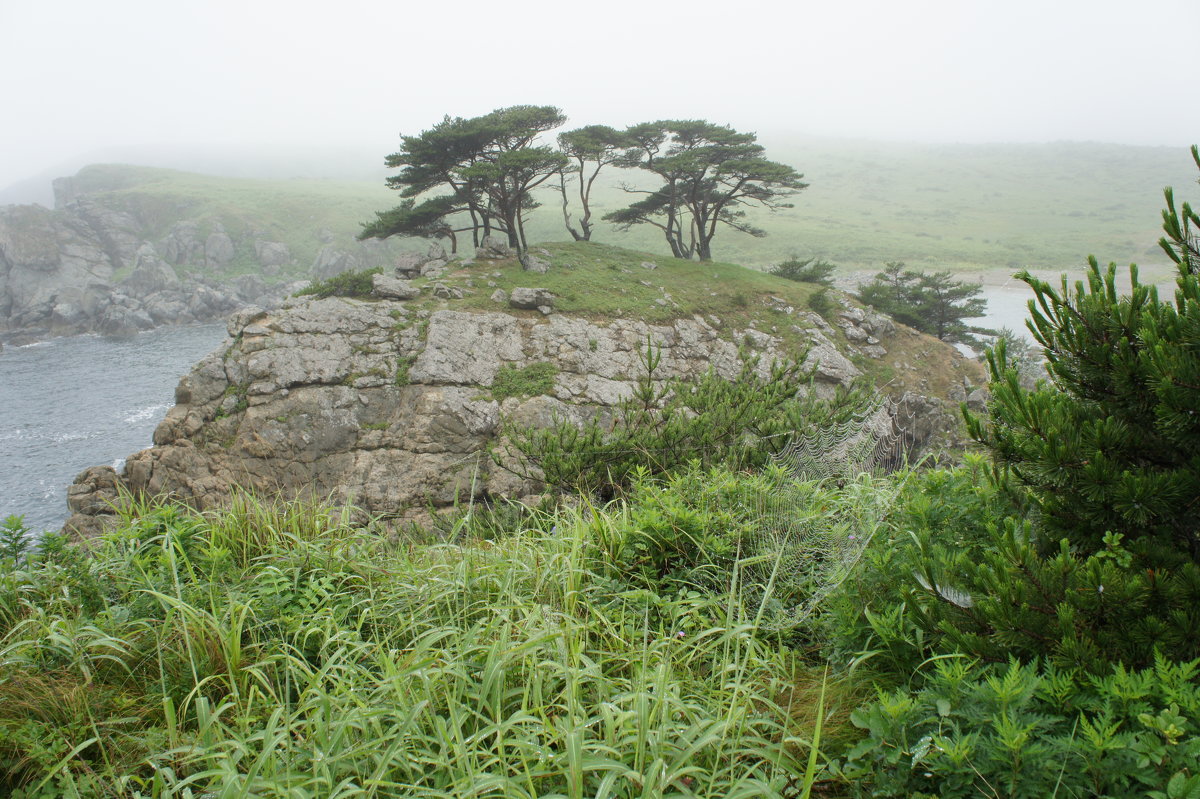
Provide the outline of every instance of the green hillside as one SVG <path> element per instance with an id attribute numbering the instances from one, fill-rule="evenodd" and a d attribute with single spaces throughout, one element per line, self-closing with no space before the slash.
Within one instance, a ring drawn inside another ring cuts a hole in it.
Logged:
<path id="1" fill-rule="evenodd" d="M 394 200 L 394 194 L 383 186 L 363 182 L 302 179 L 284 180 L 229 178 L 166 169 L 120 165 L 92 165 L 81 170 L 73 179 L 77 194 L 92 196 L 108 206 L 129 212 L 142 227 L 145 236 L 153 239 L 164 236 L 173 224 L 184 219 L 199 221 L 203 228 L 219 222 L 235 241 L 249 242 L 256 231 L 261 237 L 284 242 L 302 269 L 307 268 L 323 245 L 323 231 L 339 242 L 349 242 L 358 232 L 360 223 Z M 238 252 L 238 263 L 245 267 L 253 262 L 252 252 Z"/>
<path id="2" fill-rule="evenodd" d="M 769 235 L 761 240 L 726 229 L 713 241 L 717 258 L 760 267 L 794 255 L 823 257 L 848 270 L 875 270 L 887 261 L 902 260 L 915 267 L 967 271 L 1029 268 L 1055 271 L 1078 268 L 1090 253 L 1107 260 L 1153 265 L 1164 261 L 1156 245 L 1163 187 L 1173 185 L 1184 200 L 1196 196 L 1192 165 L 1185 149 L 1080 143 L 1033 145 L 925 145 L 794 138 L 767 144 L 769 156 L 796 166 L 811 184 L 787 211 L 751 216 Z M 93 165 L 77 176 L 79 190 L 108 195 L 151 227 L 164 229 L 183 214 L 219 220 L 232 232 L 254 225 L 285 242 L 303 264 L 320 248 L 318 233 L 325 229 L 342 241 L 356 234 L 361 224 L 399 200 L 382 185 L 351 181 L 231 179 L 159 169 Z M 566 239 L 557 192 L 543 191 L 528 226 L 534 242 Z M 659 253 L 668 251 L 656 229 L 644 228 L 622 233 L 601 222 L 594 237 L 600 242 Z M 611 170 L 595 201 L 597 216 L 625 205 L 631 198 L 617 184 L 645 177 Z"/>

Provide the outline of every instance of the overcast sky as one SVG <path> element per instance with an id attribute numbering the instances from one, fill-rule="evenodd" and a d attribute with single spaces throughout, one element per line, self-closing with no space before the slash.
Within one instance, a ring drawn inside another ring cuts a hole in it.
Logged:
<path id="1" fill-rule="evenodd" d="M 775 139 L 786 133 L 935 142 L 1031 142 L 1069 140 L 1184 146 L 1200 140 L 1200 113 L 1194 47 L 1200 28 L 1195 0 L 731 0 L 727 2 L 464 0 L 341 0 L 335 3 L 273 0 L 0 0 L 0 187 L 115 146 L 128 153 L 174 145 L 357 148 L 372 166 L 395 148 L 398 133 L 424 130 L 446 114 L 467 117 L 515 103 L 559 105 L 574 126 L 601 122 L 619 126 L 657 118 L 700 117 Z"/>

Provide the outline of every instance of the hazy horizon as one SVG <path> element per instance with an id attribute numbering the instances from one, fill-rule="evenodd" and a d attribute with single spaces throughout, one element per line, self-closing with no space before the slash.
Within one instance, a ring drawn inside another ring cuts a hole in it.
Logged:
<path id="1" fill-rule="evenodd" d="M 538 0 L 508 10 L 474 0 L 456 5 L 452 16 L 424 6 L 399 8 L 371 0 L 353 0 L 321 13 L 271 0 L 242 5 L 225 0 L 190 6 L 130 0 L 102 4 L 70 0 L 60 4 L 4 4 L 0 24 L 9 34 L 0 58 L 7 80 L 0 164 L 0 189 L 104 152 L 125 152 L 151 163 L 157 151 L 248 152 L 264 147 L 278 154 L 344 151 L 351 166 L 369 175 L 398 144 L 398 135 L 427 129 L 445 115 L 470 116 L 521 102 L 563 107 L 573 126 L 602 123 L 620 126 L 655 118 L 702 118 L 756 132 L 766 141 L 792 136 L 941 144 L 1083 142 L 1185 147 L 1200 137 L 1200 104 L 1178 102 L 1172 76 L 1191 74 L 1186 48 L 1163 47 L 1171 29 L 1191 17 L 1185 0 L 1151 0 L 1132 9 L 1127 2 L 1064 0 L 1049 8 L 1030 0 L 988 1 L 920 0 L 902 5 L 874 0 L 840 8 L 804 2 L 782 10 L 768 2 L 692 3 L 685 15 L 657 5 L 620 0 L 592 13 Z"/>

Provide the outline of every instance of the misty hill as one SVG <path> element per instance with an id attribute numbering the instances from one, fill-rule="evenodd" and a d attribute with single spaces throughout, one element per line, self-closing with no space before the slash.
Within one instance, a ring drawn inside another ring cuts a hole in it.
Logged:
<path id="1" fill-rule="evenodd" d="M 231 295 L 189 310 L 182 320 L 219 316 L 243 300 L 267 303 L 291 282 L 390 264 L 393 253 L 424 249 L 423 241 L 355 241 L 362 223 L 399 201 L 380 181 L 225 177 L 152 167 L 94 165 L 55 183 L 55 211 L 29 205 L 0 208 L 0 330 L 29 331 L 34 335 L 95 331 L 123 332 L 171 322 L 181 303 L 189 302 L 176 280 Z M 878 270 L 887 261 L 902 260 L 911 266 L 962 272 L 1027 268 L 1056 272 L 1077 269 L 1087 256 L 1151 266 L 1164 260 L 1156 245 L 1162 187 L 1172 185 L 1188 200 L 1193 180 L 1186 152 L 1163 148 L 1091 144 L 932 146 L 791 138 L 767 148 L 770 156 L 796 165 L 811 184 L 787 211 L 753 216 L 751 221 L 769 232 L 765 239 L 723 230 L 713 242 L 717 259 L 761 267 L 794 255 L 823 257 L 849 271 Z M 544 190 L 527 226 L 532 241 L 565 239 L 558 194 Z M 653 227 L 621 232 L 601 223 L 595 240 L 650 252 L 667 251 Z M 613 170 L 595 200 L 597 216 L 626 204 L 632 197 L 617 184 L 640 177 Z M 169 287 L 181 294 L 146 303 L 147 296 Z M 245 172 L 245 160 L 229 163 L 232 170 Z M 150 270 L 127 284 L 140 265 Z"/>
<path id="2" fill-rule="evenodd" d="M 1195 182 L 1185 149 L 1090 143 L 998 145 L 935 145 L 790 137 L 764 138 L 768 156 L 803 171 L 810 187 L 795 198 L 795 209 L 753 218 L 769 235 L 761 240 L 731 231 L 717 235 L 717 257 L 760 266 L 794 255 L 818 256 L 852 269 L 877 269 L 888 260 L 903 260 L 916 267 L 961 270 L 1035 268 L 1055 271 L 1077 267 L 1089 253 L 1105 261 L 1155 263 L 1161 260 L 1155 243 L 1162 188 L 1171 185 L 1187 199 Z M 333 150 L 307 159 L 297 153 L 273 156 L 249 149 L 243 157 L 234 152 L 145 153 L 144 163 L 193 165 L 194 177 L 163 171 L 137 189 L 165 198 L 177 193 L 189 202 L 204 197 L 208 207 L 246 203 L 282 226 L 302 226 L 306 215 L 316 216 L 332 232 L 355 234 L 360 223 L 396 203 L 397 197 L 382 186 L 382 157 Z M 556 192 L 544 191 L 539 198 L 544 205 L 531 219 L 531 233 L 541 241 L 565 239 Z M 647 228 L 623 234 L 602 223 L 596 232 L 599 241 L 658 251 L 664 247 L 656 231 Z M 626 205 L 632 199 L 616 185 L 639 180 L 636 173 L 614 171 L 601 174 L 607 185 L 596 198 L 600 214 Z M 268 208 L 273 199 L 298 205 L 305 215 Z M 332 207 L 312 209 L 326 196 Z M 132 162 L 144 162 L 131 153 L 121 154 Z"/>
<path id="3" fill-rule="evenodd" d="M 792 165 L 802 172 L 811 186 L 794 198 L 794 208 L 773 214 L 750 214 L 753 223 L 769 232 L 761 239 L 730 231 L 720 232 L 714 242 L 715 257 L 758 266 L 776 263 L 792 255 L 820 257 L 852 270 L 879 270 L 887 261 L 902 260 L 915 267 L 960 271 L 1033 269 L 1057 271 L 1080 269 L 1089 253 L 1103 260 L 1148 265 L 1167 262 L 1157 244 L 1163 187 L 1172 186 L 1186 198 L 1196 199 L 1194 168 L 1186 149 L 1082 143 L 1031 145 L 927 145 L 796 138 L 765 143 L 768 157 Z M 642 249 L 663 250 L 661 236 L 649 228 L 621 235 L 601 226 L 598 239 Z M 556 194 L 543 197 L 547 207 L 531 228 L 539 235 L 561 239 L 565 234 L 556 213 Z M 630 203 L 630 196 L 613 187 L 599 196 L 599 214 Z"/>
<path id="4" fill-rule="evenodd" d="M 156 326 L 219 319 L 246 302 L 271 305 L 296 288 L 295 282 L 389 261 L 402 242 L 356 242 L 357 223 L 388 198 L 385 189 L 364 182 L 284 181 L 221 178 L 150 167 L 94 165 L 54 182 L 55 209 L 30 204 L 0 207 L 0 332 L 19 340 L 86 332 L 123 335 Z"/>

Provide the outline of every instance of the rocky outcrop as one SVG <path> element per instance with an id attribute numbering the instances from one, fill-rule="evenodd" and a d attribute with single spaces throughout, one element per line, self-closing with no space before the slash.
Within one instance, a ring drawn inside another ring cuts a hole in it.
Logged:
<path id="1" fill-rule="evenodd" d="M 299 277 L 327 278 L 346 270 L 373 267 L 391 260 L 391 244 L 375 241 L 361 243 L 326 232 L 317 235 L 324 243 L 310 266 L 299 263 L 287 245 L 245 219 L 226 219 L 227 225 L 207 215 L 189 219 L 187 203 L 173 201 L 155 205 L 145 197 L 130 199 L 120 193 L 134 177 L 109 170 L 101 181 L 85 169 L 79 176 L 55 180 L 56 209 L 33 205 L 0 207 L 0 339 L 24 343 L 52 336 L 91 332 L 121 336 L 158 326 L 218 320 L 244 304 L 275 305 L 296 289 Z"/>
<path id="2" fill-rule="evenodd" d="M 562 314 L 421 308 L 399 301 L 330 298 L 289 301 L 277 310 L 245 309 L 228 321 L 229 343 L 203 360 L 177 385 L 176 404 L 154 433 L 154 447 L 128 457 L 121 476 L 101 468 L 84 472 L 71 490 L 71 528 L 87 534 L 101 526 L 105 492 L 115 492 L 118 480 L 131 491 L 173 496 L 203 508 L 223 503 L 235 484 L 266 495 L 307 496 L 355 505 L 370 514 L 392 519 L 484 495 L 520 497 L 540 489 L 509 459 L 496 466 L 489 454 L 506 420 L 523 425 L 545 425 L 556 419 L 611 418 L 613 407 L 630 394 L 644 368 L 641 352 L 649 340 L 661 349 L 662 377 L 697 377 L 710 368 L 731 380 L 741 371 L 744 357 L 756 357 L 764 374 L 774 360 L 788 360 L 796 354 L 781 336 L 753 328 L 728 330 L 718 319 L 695 316 L 657 325 L 629 319 L 595 320 Z M 823 329 L 797 325 L 812 344 L 807 357 L 816 368 L 815 391 L 829 396 L 861 373 Z M 553 388 L 543 396 L 495 398 L 490 390 L 502 368 L 552 364 Z"/>

